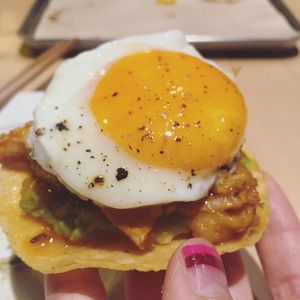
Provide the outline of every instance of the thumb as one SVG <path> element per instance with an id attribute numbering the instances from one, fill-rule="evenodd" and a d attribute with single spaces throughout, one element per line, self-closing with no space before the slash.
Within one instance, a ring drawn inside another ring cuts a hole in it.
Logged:
<path id="1" fill-rule="evenodd" d="M 208 242 L 206 240 L 197 238 L 198 239 L 190 239 L 177 249 L 177 250 L 173 255 L 169 263 L 166 274 L 163 289 L 163 300 L 180 300 L 185 299 L 194 300 L 198 299 L 205 300 L 228 300 L 232 299 L 228 287 L 225 273 L 222 261 L 214 247 Z"/>

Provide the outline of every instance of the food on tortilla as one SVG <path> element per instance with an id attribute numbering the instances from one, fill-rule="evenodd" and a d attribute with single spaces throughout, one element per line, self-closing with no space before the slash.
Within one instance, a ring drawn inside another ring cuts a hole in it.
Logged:
<path id="1" fill-rule="evenodd" d="M 184 36 L 176 31 L 149 36 L 133 37 L 109 43 L 66 62 L 59 68 L 43 99 L 35 111 L 34 120 L 23 127 L 0 136 L 0 202 L 0 222 L 16 253 L 31 267 L 44 273 L 62 272 L 76 268 L 97 267 L 120 270 L 155 271 L 165 269 L 172 252 L 186 239 L 192 237 L 204 237 L 213 243 L 221 254 L 252 245 L 260 239 L 268 220 L 268 208 L 263 176 L 255 160 L 241 149 L 247 117 L 244 100 L 236 85 L 217 67 L 205 60 L 190 46 L 184 41 Z"/>

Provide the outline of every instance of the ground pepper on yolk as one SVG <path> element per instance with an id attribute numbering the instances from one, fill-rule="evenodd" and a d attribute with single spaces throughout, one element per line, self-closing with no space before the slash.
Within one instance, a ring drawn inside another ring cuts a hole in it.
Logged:
<path id="1" fill-rule="evenodd" d="M 190 170 L 215 169 L 227 163 L 237 152 L 241 144 L 245 130 L 247 115 L 246 108 L 242 95 L 234 83 L 219 70 L 203 60 L 183 53 L 153 50 L 153 51 L 133 54 L 119 59 L 109 67 L 106 73 L 100 80 L 90 101 L 90 107 L 102 130 L 113 139 L 118 146 L 140 161 L 154 165 L 175 169 Z"/>

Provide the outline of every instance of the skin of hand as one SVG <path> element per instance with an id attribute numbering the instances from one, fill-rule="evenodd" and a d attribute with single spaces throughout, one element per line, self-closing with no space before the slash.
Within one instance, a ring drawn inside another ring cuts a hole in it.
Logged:
<path id="1" fill-rule="evenodd" d="M 156 300 L 160 299 L 167 300 L 197 299 L 204 300 L 253 299 L 249 281 L 239 252 L 224 255 L 221 260 L 213 247 L 206 240 L 196 238 L 186 241 L 173 255 L 170 261 L 166 272 L 156 272 L 140 273 L 135 271 L 124 273 L 124 293 L 127 300 Z M 266 174 L 266 180 L 269 194 L 271 209 L 270 222 L 261 241 L 256 246 L 263 268 L 268 283 L 274 300 L 295 300 L 300 299 L 300 223 L 288 200 L 278 185 L 270 176 Z M 105 290 L 96 270 L 92 269 L 76 270 L 61 274 L 53 274 L 45 277 L 45 290 L 46 300 L 106 300 Z"/>

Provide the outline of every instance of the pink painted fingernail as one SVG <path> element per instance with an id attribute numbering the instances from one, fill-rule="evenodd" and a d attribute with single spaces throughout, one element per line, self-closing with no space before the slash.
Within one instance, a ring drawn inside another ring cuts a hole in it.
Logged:
<path id="1" fill-rule="evenodd" d="M 221 259 L 215 248 L 209 245 L 209 243 L 201 239 L 193 239 L 186 245 L 182 247 L 182 253 L 188 281 L 190 284 L 192 289 L 196 295 L 210 297 L 224 297 L 221 299 L 230 299 L 230 296 L 223 264 Z"/>

